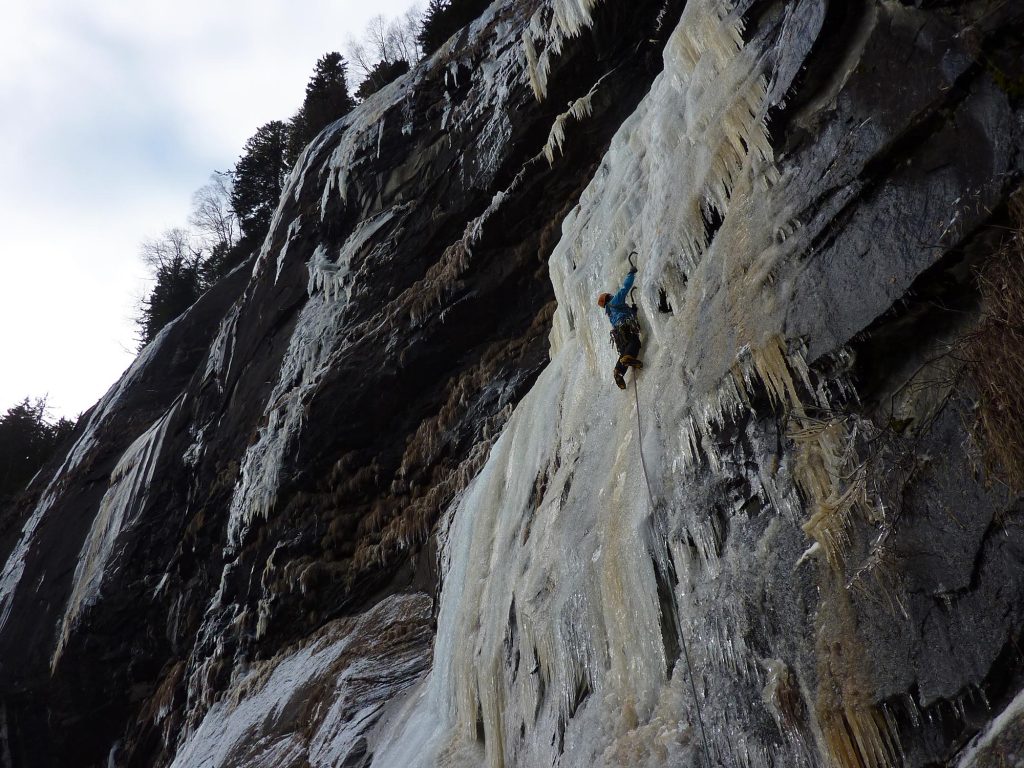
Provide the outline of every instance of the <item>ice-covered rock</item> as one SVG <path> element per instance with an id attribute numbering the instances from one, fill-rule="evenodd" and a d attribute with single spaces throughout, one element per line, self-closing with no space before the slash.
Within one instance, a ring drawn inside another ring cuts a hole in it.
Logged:
<path id="1" fill-rule="evenodd" d="M 1014 412 L 1001 432 L 980 418 L 992 380 L 970 356 L 993 337 L 1013 361 L 1013 334 L 992 336 L 991 264 L 1011 259 L 996 287 L 1013 308 L 1024 206 L 1014 195 L 1024 178 L 1020 8 L 1007 4 L 736 0 L 498 2 L 428 59 L 319 135 L 298 159 L 261 251 L 163 333 L 94 410 L 67 456 L 57 459 L 0 524 L 0 765 L 347 766 L 921 766 L 957 760 L 970 767 L 1017 753 L 1024 576 L 1019 494 L 992 458 L 1013 447 Z M 610 382 L 615 353 L 595 295 L 616 288 L 636 252 L 644 366 L 623 393 Z"/>

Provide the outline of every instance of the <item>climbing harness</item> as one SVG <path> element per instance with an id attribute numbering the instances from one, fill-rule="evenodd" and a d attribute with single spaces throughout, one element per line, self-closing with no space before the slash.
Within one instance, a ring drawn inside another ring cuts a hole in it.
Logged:
<path id="1" fill-rule="evenodd" d="M 628 343 L 632 336 L 640 337 L 640 327 L 637 318 L 633 317 L 612 328 L 610 332 L 610 338 L 612 345 L 616 347 L 623 346 Z"/>
<path id="2" fill-rule="evenodd" d="M 679 635 L 684 656 L 686 662 L 689 681 L 694 701 L 705 756 L 708 768 L 714 765 L 707 740 L 700 704 L 694 679 L 693 667 L 685 634 L 681 626 Z M 638 449 L 641 467 L 649 498 L 652 514 L 656 506 L 644 457 L 642 443 L 642 429 L 637 379 L 636 372 L 634 370 L 633 377 L 638 437 Z"/>
<path id="3" fill-rule="evenodd" d="M 630 291 L 628 296 L 633 313 L 631 317 L 611 329 L 610 334 L 611 344 L 618 349 L 627 344 L 633 336 L 639 339 L 641 331 L 637 316 L 638 307 L 634 295 L 637 289 L 635 285 Z M 632 270 L 637 270 L 633 257 L 638 253 L 634 251 L 627 257 Z"/>

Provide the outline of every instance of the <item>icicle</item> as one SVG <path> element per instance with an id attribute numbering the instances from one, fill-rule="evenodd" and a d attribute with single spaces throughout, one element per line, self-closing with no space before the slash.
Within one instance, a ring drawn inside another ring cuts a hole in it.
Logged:
<path id="1" fill-rule="evenodd" d="M 547 141 L 543 149 L 543 153 L 550 165 L 554 164 L 556 150 L 561 151 L 565 138 L 564 127 L 569 112 L 557 116 L 553 124 Z"/>

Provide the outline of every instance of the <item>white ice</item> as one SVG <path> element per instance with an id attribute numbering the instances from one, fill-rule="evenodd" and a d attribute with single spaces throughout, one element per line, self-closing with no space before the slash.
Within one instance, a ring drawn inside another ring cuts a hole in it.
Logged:
<path id="1" fill-rule="evenodd" d="M 665 49 L 665 70 L 616 135 L 595 177 L 566 221 L 549 266 L 558 306 L 551 335 L 551 362 L 513 414 L 481 473 L 448 511 L 441 532 L 443 583 L 433 666 L 428 676 L 399 700 L 335 725 L 346 741 L 379 714 L 370 738 L 376 768 L 537 765 L 650 766 L 696 764 L 701 752 L 699 702 L 713 750 L 738 766 L 808 765 L 807 747 L 791 741 L 759 743 L 755 729 L 735 726 L 772 717 L 760 694 L 766 685 L 765 666 L 745 644 L 736 581 L 751 572 L 750 550 L 724 551 L 700 485 L 726 473 L 744 478 L 753 496 L 734 500 L 729 524 L 738 537 L 749 523 L 746 505 L 762 505 L 772 518 L 755 545 L 755 557 L 766 557 L 776 536 L 799 525 L 804 511 L 788 468 L 746 470 L 714 442 L 723 425 L 749 406 L 749 394 L 760 387 L 780 408 L 797 407 L 796 382 L 809 386 L 797 344 L 785 338 L 785 315 L 805 238 L 792 222 L 797 202 L 775 164 L 765 125 L 774 87 L 786 88 L 771 72 L 777 55 L 769 43 L 743 45 L 740 17 L 725 0 L 690 0 Z M 304 397 L 344 351 L 342 321 L 356 241 L 333 253 L 321 248 L 308 264 L 310 298 L 302 311 L 256 441 L 247 452 L 231 506 L 230 543 L 238 544 L 254 518 L 273 507 L 283 459 L 302 427 Z M 491 110 L 484 145 L 506 131 L 499 105 L 509 78 L 528 77 L 541 100 L 563 43 L 589 25 L 594 1 L 552 0 L 542 6 L 516 44 L 495 43 L 496 61 L 483 78 L 484 96 L 449 109 Z M 645 367 L 633 392 L 613 387 L 607 322 L 594 303 L 598 292 L 617 289 L 631 251 L 638 251 Z M 347 197 L 352 164 L 374 155 L 389 108 L 416 83 L 416 71 L 349 118 L 330 161 L 321 214 L 332 195 Z M 247 698 L 239 705 L 217 704 L 179 759 L 219 761 L 216 744 L 236 741 L 255 727 Z M 676 573 L 665 610 L 690 643 L 690 662 L 670 657 L 663 641 L 659 573 Z M 296 689 L 299 665 L 285 659 L 275 670 L 274 694 L 259 686 L 252 707 L 274 708 Z M 549 161 L 564 144 L 565 119 L 587 119 L 589 93 L 552 126 Z M 470 225 L 462 242 L 441 258 L 446 269 L 465 270 L 479 226 Z M 290 737 L 267 747 L 277 761 L 301 747 Z M 707 241 L 704 219 L 714 209 L 725 217 L 712 242 Z M 318 671 L 309 648 L 294 656 Z M 660 291 L 675 312 L 658 312 Z M 303 166 L 292 179 L 300 187 L 308 169 Z M 499 209 L 505 197 L 498 192 L 488 211 Z"/>

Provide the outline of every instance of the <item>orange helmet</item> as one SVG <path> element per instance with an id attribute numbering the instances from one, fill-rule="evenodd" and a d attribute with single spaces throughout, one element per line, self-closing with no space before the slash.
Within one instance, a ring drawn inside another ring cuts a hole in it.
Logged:
<path id="1" fill-rule="evenodd" d="M 612 297 L 612 294 L 606 292 L 599 295 L 597 302 L 598 306 L 603 308 Z"/>

